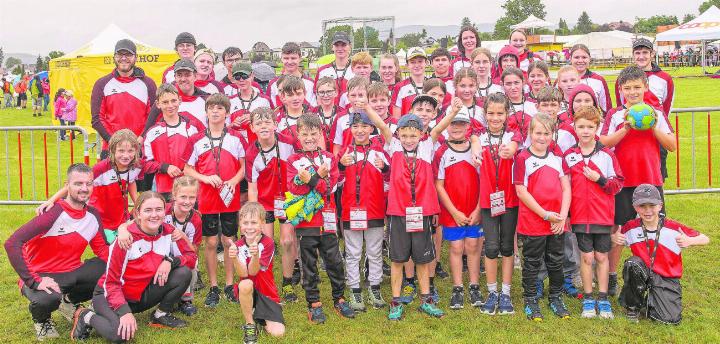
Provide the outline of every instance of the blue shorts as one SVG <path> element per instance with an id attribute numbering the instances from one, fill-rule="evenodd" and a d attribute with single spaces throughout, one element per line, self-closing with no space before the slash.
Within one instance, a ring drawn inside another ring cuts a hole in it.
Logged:
<path id="1" fill-rule="evenodd" d="M 466 238 L 478 238 L 483 236 L 482 225 L 476 225 L 474 226 L 448 227 L 443 227 L 442 233 L 443 239 L 447 241 L 451 241 L 462 240 Z"/>

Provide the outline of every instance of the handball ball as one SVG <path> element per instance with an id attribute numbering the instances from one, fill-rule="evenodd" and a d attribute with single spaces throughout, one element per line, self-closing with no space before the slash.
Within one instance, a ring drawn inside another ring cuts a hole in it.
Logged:
<path id="1" fill-rule="evenodd" d="M 646 130 L 651 128 L 655 124 L 656 120 L 656 115 L 654 109 L 650 105 L 643 103 L 639 103 L 630 107 L 627 111 L 626 115 L 626 119 L 630 124 L 633 129 L 642 130 Z"/>

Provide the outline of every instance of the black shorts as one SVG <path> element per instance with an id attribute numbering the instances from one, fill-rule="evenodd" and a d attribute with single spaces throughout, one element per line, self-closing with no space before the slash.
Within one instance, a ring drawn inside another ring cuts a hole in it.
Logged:
<path id="1" fill-rule="evenodd" d="M 253 291 L 253 304 L 254 308 L 253 317 L 256 323 L 265 326 L 267 321 L 271 321 L 284 324 L 284 319 L 281 305 L 255 290 Z"/>
<path id="2" fill-rule="evenodd" d="M 238 232 L 238 212 L 228 212 L 226 213 L 206 214 L 202 214 L 201 218 L 202 220 L 202 236 L 215 236 L 219 233 L 227 237 L 236 237 Z"/>
<path id="3" fill-rule="evenodd" d="M 274 215 L 274 211 L 266 211 L 265 220 L 266 223 L 274 223 L 276 219 Z M 277 218 L 277 219 L 281 225 L 287 222 L 287 221 L 288 220 L 284 219 Z"/>
<path id="4" fill-rule="evenodd" d="M 615 209 L 614 224 L 622 226 L 627 222 L 637 217 L 637 214 L 632 205 L 632 196 L 636 187 L 623 187 L 619 193 L 615 195 Z M 658 189 L 663 200 L 663 205 L 661 213 L 665 214 L 664 197 L 664 191 L 662 186 L 657 186 Z"/>
<path id="5" fill-rule="evenodd" d="M 581 233 L 575 233 L 579 250 L 584 253 L 593 253 L 591 252 L 608 253 L 611 248 L 611 238 L 610 234 L 603 234 Z"/>
<path id="6" fill-rule="evenodd" d="M 389 225 L 388 229 L 389 235 L 388 243 L 389 249 L 389 256 L 392 262 L 400 263 L 408 262 L 411 257 L 416 264 L 424 264 L 429 263 L 435 259 L 434 247 L 431 229 L 432 216 L 426 216 L 423 218 L 424 228 L 422 232 L 407 232 L 405 224 L 405 216 L 397 216 L 389 215 Z"/>

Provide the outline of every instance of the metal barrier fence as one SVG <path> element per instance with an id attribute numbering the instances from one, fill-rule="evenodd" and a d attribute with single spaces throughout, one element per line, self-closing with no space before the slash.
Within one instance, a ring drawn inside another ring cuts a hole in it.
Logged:
<path id="1" fill-rule="evenodd" d="M 674 115 L 675 138 L 677 146 L 677 150 L 675 153 L 675 172 L 674 189 L 669 188 L 671 181 L 666 181 L 664 194 L 687 194 L 710 193 L 720 193 L 720 188 L 714 187 L 712 175 L 713 171 L 712 120 L 711 112 L 720 115 L 720 107 L 696 107 L 694 108 L 684 108 L 672 109 L 670 116 Z M 698 150 L 700 149 L 696 127 L 696 123 L 697 117 L 705 117 L 705 122 L 707 130 L 707 171 L 707 185 L 704 187 L 698 187 Z M 681 184 L 683 169 L 681 169 L 681 157 L 688 153 L 690 154 L 691 166 L 691 188 L 681 188 Z M 688 129 L 680 124 L 686 120 L 689 113 L 690 141 L 691 146 L 690 152 L 682 151 L 680 135 Z M 668 165 L 668 170 L 672 167 Z"/>
<path id="2" fill-rule="evenodd" d="M 56 158 L 54 163 L 57 167 L 57 179 L 58 187 L 62 184 L 64 171 L 71 164 L 76 162 L 74 139 L 67 140 L 67 148 L 61 147 L 66 141 L 60 140 L 60 131 L 65 132 L 67 137 L 82 137 L 83 156 L 81 161 L 90 165 L 90 150 L 98 144 L 89 142 L 89 135 L 84 128 L 77 126 L 24 126 L 20 127 L 0 127 L 4 139 L 6 192 L 7 199 L 0 199 L 0 205 L 18 205 L 39 204 L 50 196 L 57 189 L 50 189 L 51 172 L 49 168 L 50 156 L 48 152 L 48 141 L 55 141 Z M 36 168 L 37 159 L 41 159 L 41 179 L 44 184 L 44 198 L 39 198 L 37 185 L 38 175 Z M 11 156 L 10 151 L 11 141 L 16 145 L 17 153 L 17 162 L 11 163 Z M 13 177 L 10 173 L 11 169 L 17 172 L 17 193 L 13 193 Z M 30 176 L 26 175 L 28 169 L 27 158 L 22 155 L 24 150 L 30 152 Z M 35 132 L 42 132 L 42 147 L 36 147 L 36 137 Z M 69 148 L 69 154 L 61 155 L 61 151 Z M 29 138 L 24 138 L 22 134 L 30 132 Z M 55 136 L 48 139 L 48 132 Z"/>

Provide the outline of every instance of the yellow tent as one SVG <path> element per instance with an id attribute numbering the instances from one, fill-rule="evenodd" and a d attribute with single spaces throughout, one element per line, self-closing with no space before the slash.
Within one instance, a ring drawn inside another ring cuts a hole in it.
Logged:
<path id="1" fill-rule="evenodd" d="M 113 57 L 115 44 L 118 40 L 126 38 L 136 43 L 138 56 L 136 65 L 143 69 L 147 75 L 153 79 L 158 85 L 161 81 L 163 71 L 177 60 L 177 55 L 175 51 L 153 47 L 135 39 L 113 24 L 110 24 L 94 39 L 80 48 L 61 57 L 51 60 L 49 64 L 49 77 L 52 97 L 58 88 L 71 89 L 78 102 L 78 118 L 76 124 L 92 133 L 90 106 L 91 95 L 94 83 L 100 78 L 111 72 L 115 68 Z"/>

